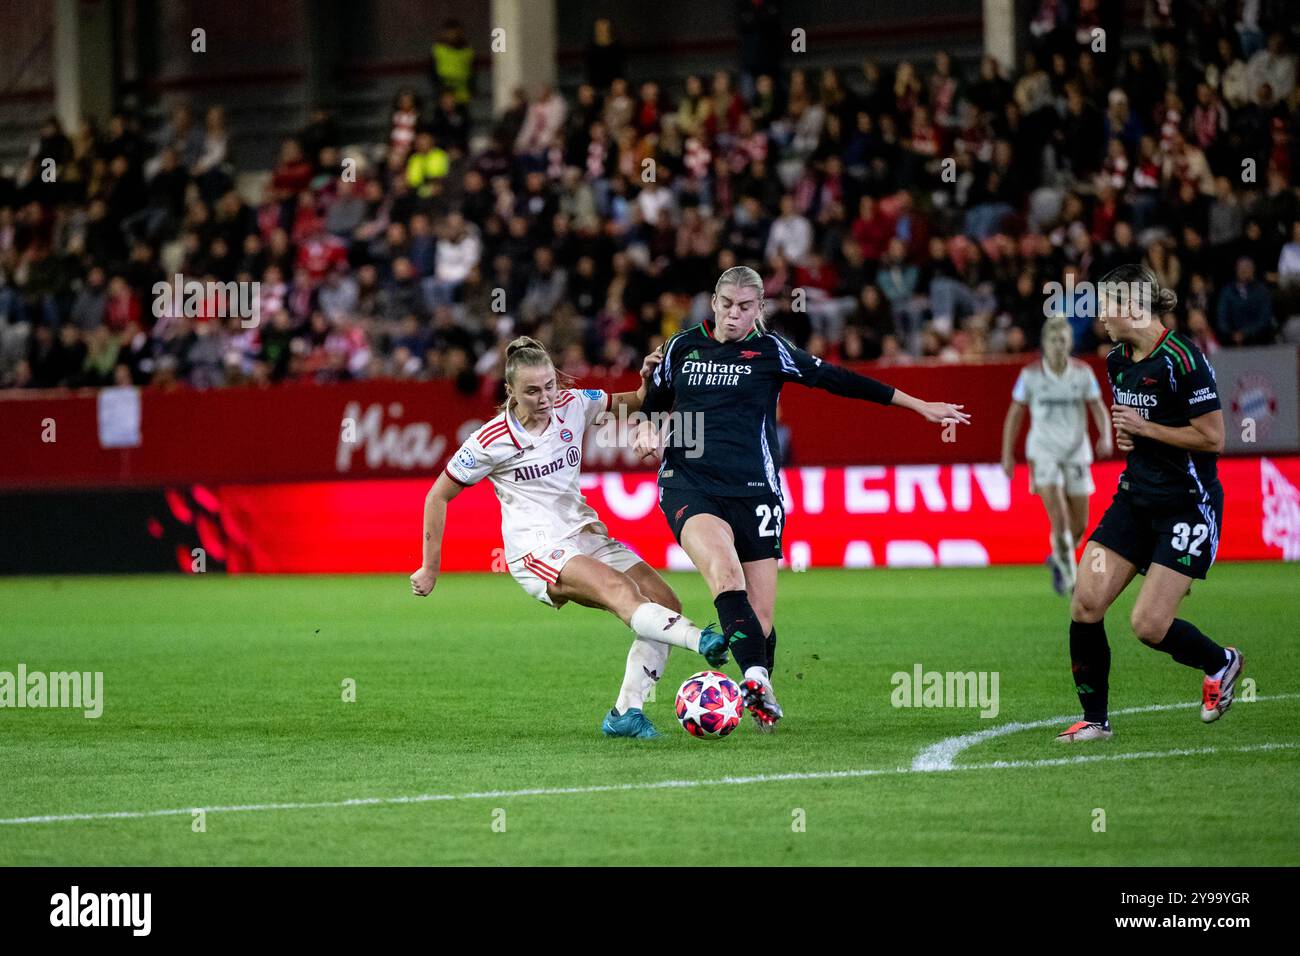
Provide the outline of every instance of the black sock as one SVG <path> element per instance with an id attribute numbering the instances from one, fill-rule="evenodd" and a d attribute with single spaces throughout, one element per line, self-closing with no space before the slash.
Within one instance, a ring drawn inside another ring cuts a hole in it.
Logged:
<path id="1" fill-rule="evenodd" d="M 1111 656 L 1103 621 L 1092 623 L 1070 621 L 1069 644 L 1074 682 L 1084 713 L 1084 720 L 1095 723 L 1106 723 L 1108 706 L 1108 684 Z"/>
<path id="2" fill-rule="evenodd" d="M 1227 664 L 1227 656 L 1224 649 L 1206 636 L 1194 625 L 1182 619 L 1175 619 L 1159 644 L 1150 645 L 1153 649 L 1167 653 L 1178 663 L 1199 669 L 1208 674 L 1213 674 Z"/>
<path id="3" fill-rule="evenodd" d="M 761 627 L 744 590 L 734 590 L 720 593 L 715 599 L 715 606 L 732 655 L 743 672 L 754 666 L 767 667 L 768 663 L 765 640 Z"/>
<path id="4" fill-rule="evenodd" d="M 774 626 L 772 630 L 767 636 L 766 641 L 767 667 L 769 675 L 774 674 L 775 653 L 777 641 L 777 634 Z"/>

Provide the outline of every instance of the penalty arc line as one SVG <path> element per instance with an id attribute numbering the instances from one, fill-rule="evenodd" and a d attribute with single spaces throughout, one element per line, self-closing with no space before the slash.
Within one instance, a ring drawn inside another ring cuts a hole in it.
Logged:
<path id="1" fill-rule="evenodd" d="M 946 771 L 959 768 L 955 766 L 955 758 L 970 747 L 988 740 L 1026 730 L 1039 729 L 1075 721 L 1078 713 L 1026 722 L 1012 722 L 987 729 L 944 739 L 924 749 L 914 759 L 910 769 L 917 772 Z M 1199 702 L 1182 702 L 1171 704 L 1147 705 L 1127 708 L 1111 712 L 1112 716 L 1152 713 L 1199 707 Z M 1300 693 L 1283 694 L 1257 697 L 1255 702 L 1300 699 Z"/>
<path id="2" fill-rule="evenodd" d="M 456 794 L 425 794 L 405 796 L 360 798 L 332 801 L 175 808 L 146 811 L 95 812 L 0 819 L 0 826 L 6 826 L 182 816 L 197 813 L 222 813 L 336 809 L 370 806 L 392 806 L 422 803 L 543 796 L 576 795 L 804 781 L 830 780 L 952 772 L 1050 767 L 1124 760 L 1152 759 L 1225 753 L 1245 753 L 1284 750 L 1300 750 L 1300 742 L 1277 742 L 1233 747 L 1207 747 L 1113 754 L 1087 754 L 1035 760 L 1001 761 L 919 769 L 915 766 L 890 769 L 796 772 L 698 780 L 679 780 L 570 787 L 485 791 Z M 1289 699 L 1300 695 L 1284 695 L 1273 699 Z M 1158 709 L 1175 709 L 1173 704 Z"/>

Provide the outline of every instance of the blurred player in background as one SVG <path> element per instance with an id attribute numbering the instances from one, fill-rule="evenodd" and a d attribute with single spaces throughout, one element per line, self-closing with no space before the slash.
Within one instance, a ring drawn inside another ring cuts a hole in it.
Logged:
<path id="1" fill-rule="evenodd" d="M 641 408 L 646 388 L 612 395 L 601 390 L 560 388 L 557 373 L 545 348 L 533 338 L 519 337 L 507 347 L 505 373 L 508 400 L 502 412 L 470 436 L 451 459 L 425 498 L 422 566 L 410 576 L 413 594 L 426 597 L 437 584 L 447 504 L 464 489 L 487 477 L 493 484 L 500 502 L 506 558 L 513 578 L 534 598 L 557 609 L 570 601 L 612 612 L 638 635 L 627 657 L 624 682 L 614 707 L 600 726 L 607 736 L 652 738 L 660 736 L 642 710 L 647 691 L 662 674 L 671 645 L 702 653 L 714 668 L 726 663 L 727 651 L 723 634 L 712 626 L 702 631 L 682 615 L 679 599 L 657 572 L 609 533 L 578 489 L 584 432 L 611 407 L 625 407 L 629 413 Z"/>
<path id="2" fill-rule="evenodd" d="M 1062 595 L 1073 588 L 1075 580 L 1075 546 L 1087 529 L 1090 497 L 1095 489 L 1090 467 L 1094 457 L 1089 441 L 1086 412 L 1090 412 L 1098 433 L 1096 454 L 1107 458 L 1112 452 L 1111 426 L 1095 375 L 1085 363 L 1071 358 L 1073 335 L 1068 319 L 1058 316 L 1045 321 L 1042 332 L 1042 359 L 1025 366 L 1016 380 L 1003 428 L 1002 465 L 1009 479 L 1014 475 L 1014 449 L 1027 408 L 1030 413 L 1030 426 L 1025 448 L 1030 472 L 1030 491 L 1041 498 L 1051 525 L 1049 564 L 1056 593 Z"/>
<path id="3" fill-rule="evenodd" d="M 1176 294 L 1160 287 L 1154 272 L 1141 265 L 1124 265 L 1106 275 L 1098 299 L 1107 333 L 1118 345 L 1108 354 L 1107 369 L 1115 400 L 1111 413 L 1119 450 L 1128 456 L 1112 501 L 1085 547 L 1071 604 L 1069 639 L 1072 672 L 1084 717 L 1056 737 L 1061 743 L 1111 738 L 1107 712 L 1110 651 L 1103 621 L 1107 610 L 1139 572 L 1146 576 L 1130 616 L 1137 639 L 1184 665 L 1203 671 L 1201 720 L 1213 723 L 1229 709 L 1244 660 L 1237 648 L 1220 646 L 1187 621 L 1174 617 L 1194 579 L 1204 579 L 1215 558 L 1223 516 L 1223 490 L 1217 475 L 1217 458 L 1224 448 L 1224 421 L 1213 370 L 1200 350 L 1158 320 L 1176 306 Z M 1133 290 L 1112 298 L 1108 288 Z"/>
<path id="4" fill-rule="evenodd" d="M 776 406 L 783 385 L 793 382 L 837 395 L 907 408 L 933 423 L 969 423 L 961 405 L 922 402 L 888 385 L 825 362 L 763 327 L 763 281 L 754 269 L 738 265 L 720 274 L 712 299 L 713 318 L 674 336 L 664 345 L 663 359 L 654 369 L 644 405 L 646 413 L 672 412 L 672 417 L 690 416 L 699 443 L 688 447 L 670 432 L 663 440 L 651 422 L 638 429 L 634 446 L 643 458 L 664 454 L 659 472 L 660 506 L 674 535 L 710 587 L 729 646 L 743 674 L 741 692 L 759 730 L 767 733 L 783 715 L 770 684 L 776 644 L 774 618 L 778 559 L 782 558 L 783 500 L 774 452 L 778 447 Z"/>

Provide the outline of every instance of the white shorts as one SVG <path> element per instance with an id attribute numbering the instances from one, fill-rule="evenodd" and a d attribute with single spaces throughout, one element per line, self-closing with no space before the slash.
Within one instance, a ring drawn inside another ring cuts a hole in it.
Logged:
<path id="1" fill-rule="evenodd" d="M 1095 490 L 1090 465 L 1086 463 L 1051 460 L 1034 460 L 1029 462 L 1030 468 L 1030 493 L 1038 494 L 1040 489 L 1053 486 L 1063 486 L 1068 496 L 1090 496 Z"/>
<path id="2" fill-rule="evenodd" d="M 561 600 L 557 605 L 546 592 L 548 584 L 555 583 L 565 564 L 572 558 L 580 554 L 593 558 L 620 572 L 626 572 L 643 560 L 621 542 L 610 537 L 604 523 L 593 523 L 567 538 L 545 545 L 509 563 L 511 575 L 529 595 L 557 609 L 568 601 Z"/>

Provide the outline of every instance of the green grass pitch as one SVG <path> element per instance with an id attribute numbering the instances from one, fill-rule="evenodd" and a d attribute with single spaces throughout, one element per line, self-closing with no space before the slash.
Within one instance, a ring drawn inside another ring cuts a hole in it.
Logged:
<path id="1" fill-rule="evenodd" d="M 719 848 L 746 847 L 769 863 L 901 865 L 1294 865 L 1300 862 L 1300 644 L 1296 641 L 1300 567 L 1277 564 L 1219 565 L 1185 602 L 1182 613 L 1218 641 L 1241 646 L 1257 697 L 1207 727 L 1190 706 L 1113 716 L 1114 740 L 1066 748 L 1053 744 L 1054 725 L 994 735 L 956 752 L 954 771 L 912 771 L 916 755 L 945 738 L 1077 712 L 1068 672 L 1066 603 L 1051 593 L 1045 568 L 782 572 L 776 686 L 787 715 L 776 735 L 759 736 L 748 722 L 726 741 L 688 738 L 671 715 L 675 688 L 704 661 L 676 649 L 649 714 L 665 736 L 657 741 L 607 740 L 596 729 L 617 691 L 631 634 L 608 615 L 574 606 L 557 613 L 530 600 L 504 575 L 447 575 L 429 600 L 413 598 L 404 577 L 234 578 L 218 577 L 37 578 L 0 580 L 0 671 L 103 671 L 105 706 L 97 721 L 70 710 L 0 709 L 0 819 L 173 810 L 172 814 L 0 824 L 0 865 L 717 864 Z M 1113 652 L 1111 711 L 1198 701 L 1200 676 L 1137 644 L 1127 625 L 1134 587 L 1107 619 Z M 974 708 L 894 708 L 891 674 L 926 670 L 998 672 L 1000 711 L 986 720 Z M 668 576 L 697 622 L 712 620 L 712 605 L 698 575 Z M 189 808 L 264 807 L 207 811 L 201 833 Z M 343 701 L 342 681 L 356 681 L 356 702 Z M 331 804 L 270 810 L 266 804 Z M 833 777 L 829 771 L 883 771 Z"/>

